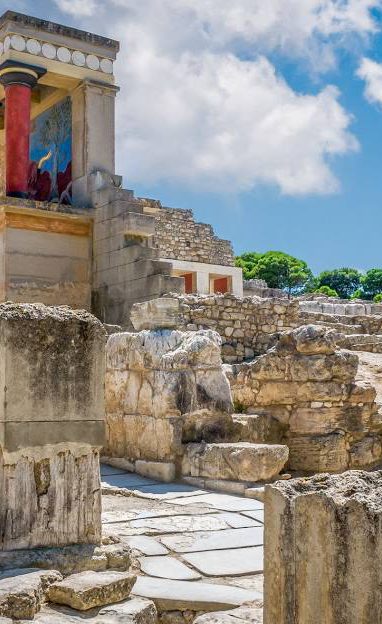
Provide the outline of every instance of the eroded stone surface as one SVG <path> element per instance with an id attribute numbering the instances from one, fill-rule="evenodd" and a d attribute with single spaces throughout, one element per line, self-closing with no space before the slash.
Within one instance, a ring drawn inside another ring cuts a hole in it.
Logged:
<path id="1" fill-rule="evenodd" d="M 37 624 L 78 624 L 81 622 L 86 622 L 86 624 L 157 624 L 157 614 L 155 606 L 153 602 L 148 600 L 132 596 L 129 600 L 98 609 L 99 608 L 87 610 L 85 614 L 67 607 L 62 606 L 50 605 L 44 606 L 40 613 L 38 613 L 34 620 Z M 30 624 L 30 621 L 22 621 L 18 624 Z"/>
<path id="2" fill-rule="evenodd" d="M 0 573 L 0 616 L 5 616 L 11 618 L 27 618 L 31 619 L 39 610 L 44 599 L 44 595 L 51 584 L 61 580 L 62 576 L 59 572 L 51 570 L 47 571 L 43 571 L 32 569 L 15 569 Z"/>
<path id="3" fill-rule="evenodd" d="M 180 561 L 170 556 L 161 556 L 157 557 L 144 557 L 139 559 L 142 572 L 150 576 L 167 579 L 180 580 L 196 580 L 201 578 L 200 574 L 199 574 L 185 565 Z"/>
<path id="4" fill-rule="evenodd" d="M 237 609 L 221 612 L 210 613 L 199 616 L 195 619 L 193 624 L 239 624 L 243 623 L 252 624 L 263 624 L 263 608 L 260 606 L 244 606 Z"/>
<path id="5" fill-rule="evenodd" d="M 48 597 L 50 602 L 67 605 L 75 609 L 83 611 L 95 607 L 109 604 L 126 599 L 130 594 L 132 588 L 136 580 L 136 576 L 124 572 L 108 571 L 106 572 L 85 572 L 69 576 L 62 581 L 51 585 L 48 592 Z"/>
<path id="6" fill-rule="evenodd" d="M 243 442 L 244 443 L 194 444 L 189 444 L 183 459 L 182 470 L 183 474 L 236 481 L 254 482 L 272 479 L 278 474 L 288 460 L 288 447 L 283 445 L 276 445 L 254 444 Z"/>
<path id="7" fill-rule="evenodd" d="M 263 571 L 263 548 L 260 546 L 245 548 L 237 548 L 225 550 L 213 550 L 201 552 L 190 552 L 182 554 L 182 558 L 206 576 L 239 576 L 254 573 L 259 573 Z"/>
<path id="8" fill-rule="evenodd" d="M 185 533 L 172 536 L 162 536 L 161 541 L 170 549 L 180 553 L 189 552 L 195 552 L 217 550 L 221 550 L 229 548 L 243 548 L 249 546 L 255 546 L 263 544 L 263 526 L 258 527 L 235 529 L 230 529 L 223 531 L 218 531 L 204 532 L 189 534 Z"/>
<path id="9" fill-rule="evenodd" d="M 257 592 L 230 586 L 218 585 L 200 582 L 167 580 L 148 577 L 138 577 L 136 584 L 133 590 L 133 594 L 153 600 L 159 612 L 168 611 L 184 610 L 197 611 L 212 611 L 218 609 L 228 609 L 235 606 L 239 606 L 246 602 L 261 599 L 261 595 Z"/>

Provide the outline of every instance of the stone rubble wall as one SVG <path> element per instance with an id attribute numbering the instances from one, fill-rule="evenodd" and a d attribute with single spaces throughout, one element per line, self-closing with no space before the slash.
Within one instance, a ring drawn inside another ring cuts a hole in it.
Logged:
<path id="1" fill-rule="evenodd" d="M 321 475 L 306 479 L 298 479 L 266 486 L 265 497 L 264 575 L 265 579 L 264 624 L 367 624 L 381 621 L 382 472 L 371 473 L 350 471 L 341 475 Z"/>
<path id="2" fill-rule="evenodd" d="M 101 509 L 99 467 L 99 451 L 104 441 L 104 359 L 106 335 L 101 323 L 89 313 L 80 310 L 74 311 L 65 306 L 52 308 L 39 304 L 20 304 L 6 303 L 0 305 L 1 398 L 0 403 L 0 550 L 27 548 L 83 543 L 98 544 L 101 539 Z"/>
<path id="3" fill-rule="evenodd" d="M 299 303 L 301 311 L 333 315 L 336 316 L 354 316 L 354 317 L 371 315 L 382 316 L 382 304 L 371 302 L 349 302 L 349 300 L 333 299 L 329 298 L 319 298 L 312 300 L 300 300 Z"/>
<path id="4" fill-rule="evenodd" d="M 361 468 L 373 466 L 382 460 L 382 419 L 375 401 L 376 391 L 370 384 L 355 382 L 359 358 L 354 354 L 336 348 L 333 332 L 317 326 L 304 326 L 284 334 L 275 347 L 252 362 L 226 367 L 232 390 L 236 410 L 259 415 L 279 422 L 279 438 L 272 441 L 287 444 L 289 448 L 289 469 L 310 472 L 338 472 L 351 468 Z"/>
<path id="5" fill-rule="evenodd" d="M 155 230 L 154 245 L 158 251 L 161 258 L 171 259 L 227 266 L 234 266 L 234 255 L 231 242 L 217 237 L 211 225 L 195 222 L 192 210 L 176 209 L 162 207 L 155 213 Z"/>
<path id="6" fill-rule="evenodd" d="M 220 337 L 212 331 L 185 332 L 165 330 L 113 334 L 109 337 L 106 349 L 106 441 L 104 455 L 110 458 L 121 458 L 131 463 L 138 472 L 157 476 L 165 480 L 172 480 L 178 470 L 183 452 L 183 427 L 186 423 L 193 430 L 192 416 L 218 421 L 231 413 L 233 408 L 229 383 L 222 369 L 220 349 Z"/>
<path id="7" fill-rule="evenodd" d="M 131 320 L 136 330 L 157 326 L 170 327 L 192 331 L 207 329 L 215 330 L 222 338 L 222 358 L 225 363 L 234 363 L 253 358 L 255 354 L 263 354 L 277 342 L 280 333 L 298 326 L 298 302 L 293 300 L 255 297 L 239 298 L 231 294 L 195 295 L 179 295 L 172 293 L 158 300 L 136 305 L 132 307 Z"/>

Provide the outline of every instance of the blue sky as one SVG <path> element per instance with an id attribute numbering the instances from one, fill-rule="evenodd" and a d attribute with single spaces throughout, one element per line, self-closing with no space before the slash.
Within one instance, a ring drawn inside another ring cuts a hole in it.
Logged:
<path id="1" fill-rule="evenodd" d="M 123 44 L 115 73 L 122 90 L 118 99 L 117 136 L 118 173 L 123 173 L 125 187 L 134 188 L 137 195 L 158 198 L 166 205 L 193 209 L 197 220 L 212 223 L 218 236 L 232 240 L 235 251 L 279 249 L 305 259 L 315 271 L 344 265 L 365 269 L 382 265 L 382 71 L 381 0 L 289 0 L 287 13 L 285 0 L 183 0 L 89 0 L 15 1 L 10 8 L 119 38 Z M 10 5 L 0 0 L 0 8 L 6 10 Z"/>

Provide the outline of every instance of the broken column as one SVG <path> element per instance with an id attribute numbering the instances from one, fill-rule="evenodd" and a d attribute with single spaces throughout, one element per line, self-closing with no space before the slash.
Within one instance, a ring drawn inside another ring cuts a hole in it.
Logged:
<path id="1" fill-rule="evenodd" d="M 349 471 L 340 475 L 320 475 L 310 478 L 277 483 L 265 488 L 265 624 L 363 624 L 380 621 L 382 597 L 381 587 L 382 573 L 382 472 Z"/>
<path id="2" fill-rule="evenodd" d="M 66 307 L 47 307 L 41 304 L 20 304 L 6 303 L 0 305 L 0 395 L 0 551 L 5 550 L 84 543 L 98 544 L 101 538 L 101 506 L 99 464 L 99 451 L 104 439 L 104 331 L 100 322 L 85 311 L 74 311 Z"/>

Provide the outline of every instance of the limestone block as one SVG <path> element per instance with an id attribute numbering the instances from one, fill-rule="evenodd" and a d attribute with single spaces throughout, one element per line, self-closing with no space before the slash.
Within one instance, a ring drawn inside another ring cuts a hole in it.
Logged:
<path id="1" fill-rule="evenodd" d="M 156 418 L 152 416 L 115 414 L 106 414 L 106 420 L 107 442 L 105 448 L 105 455 L 112 457 L 121 457 L 133 461 L 137 459 L 143 459 L 149 461 L 157 461 L 171 462 L 181 454 L 182 418 Z"/>
<path id="2" fill-rule="evenodd" d="M 101 323 L 94 317 L 84 311 L 74 311 L 65 306 L 50 308 L 40 304 L 15 304 L 7 302 L 0 305 L 0 310 L 2 377 L 0 411 L 0 445 L 7 451 L 13 452 L 24 448 L 73 440 L 78 443 L 89 443 L 100 447 L 103 442 L 104 396 L 103 384 L 100 380 L 104 379 L 104 347 L 106 336 Z M 101 423 L 94 426 L 93 440 L 88 438 L 92 423 Z M 32 435 L 35 429 L 40 435 Z M 65 437 L 61 438 L 65 429 Z"/>
<path id="3" fill-rule="evenodd" d="M 27 453 L 23 452 L 9 454 L 0 452 L 0 550 L 21 549 L 42 546 L 64 546 L 68 544 L 86 543 L 97 544 L 101 539 L 101 499 L 99 469 L 99 452 L 88 445 L 70 444 L 62 444 L 51 447 L 34 448 Z"/>
<path id="4" fill-rule="evenodd" d="M 254 443 L 258 443 L 278 444 L 282 443 L 287 427 L 276 418 L 265 412 L 256 414 L 233 414 L 233 419 L 234 431 L 229 440 L 233 442 L 244 441 Z"/>
<path id="5" fill-rule="evenodd" d="M 276 347 L 276 352 L 295 351 L 299 353 L 308 355 L 317 354 L 334 354 L 336 349 L 335 340 L 333 334 L 323 327 L 314 325 L 304 325 L 282 335 Z"/>
<path id="6" fill-rule="evenodd" d="M 350 468 L 355 469 L 364 469 L 372 466 L 380 462 L 382 458 L 382 438 L 379 436 L 368 436 L 351 446 L 349 454 L 350 456 Z"/>
<path id="7" fill-rule="evenodd" d="M 253 482 L 270 479 L 276 476 L 287 462 L 288 458 L 288 447 L 281 445 L 267 445 L 244 443 L 231 444 L 226 442 L 216 444 L 189 444 L 186 449 L 182 466 L 182 473 L 186 475 L 216 479 L 223 479 L 235 481 L 244 481 Z"/>
<path id="8" fill-rule="evenodd" d="M 381 578 L 382 510 L 381 506 L 382 476 L 380 472 L 372 473 L 350 471 L 340 475 L 323 475 L 266 486 L 265 503 L 265 591 L 264 624 L 320 624 L 328 622 L 335 624 L 368 624 L 379 619 L 381 594 Z"/>
<path id="9" fill-rule="evenodd" d="M 292 411 L 289 422 L 289 428 L 290 434 L 307 435 L 325 435 L 339 430 L 343 430 L 349 432 L 366 432 L 369 427 L 372 415 L 371 406 L 345 405 L 341 406 L 312 408 L 304 407 L 297 408 Z"/>
<path id="10" fill-rule="evenodd" d="M 167 298 L 162 298 L 140 303 L 135 303 L 131 310 L 130 319 L 136 332 L 145 329 L 152 330 L 166 328 L 179 328 L 182 324 L 182 318 L 180 312 L 180 304 L 177 299 Z"/>
<path id="11" fill-rule="evenodd" d="M 40 610 L 44 597 L 45 592 L 49 589 L 49 585 L 62 579 L 62 575 L 58 572 L 53 570 L 45 571 L 37 570 L 32 568 L 28 569 L 15 569 L 0 573 L 0 616 L 19 619 L 24 618 L 31 619 Z"/>
<path id="12" fill-rule="evenodd" d="M 182 432 L 182 443 L 193 442 L 199 442 L 226 441 L 231 440 L 235 430 L 235 426 L 230 414 L 212 411 L 205 409 L 201 409 L 190 413 L 183 414 L 182 419 L 183 423 Z"/>
<path id="13" fill-rule="evenodd" d="M 292 470 L 299 470 L 311 472 L 340 472 L 344 470 L 348 467 L 349 460 L 346 442 L 344 434 L 340 433 L 334 433 L 324 436 L 300 436 L 296 435 L 289 438 L 287 442 L 289 449 L 289 458 L 288 467 Z"/>
<path id="14" fill-rule="evenodd" d="M 137 460 L 135 463 L 135 470 L 138 474 L 165 482 L 172 482 L 175 478 L 176 472 L 176 468 L 174 463 L 157 462 L 153 462 L 141 460 Z"/>
<path id="15" fill-rule="evenodd" d="M 68 607 L 55 605 L 53 606 L 46 605 L 37 615 L 33 621 L 37 624 L 78 624 L 85 620 L 87 624 L 157 624 L 158 620 L 155 606 L 152 601 L 136 597 L 133 597 L 126 601 L 104 607 L 89 610 L 84 614 Z M 18 624 L 29 624 L 31 622 L 23 621 Z"/>
<path id="16" fill-rule="evenodd" d="M 246 605 L 233 610 L 210 613 L 198 616 L 194 621 L 193 624 L 237 624 L 241 622 L 249 624 L 263 624 L 263 608 L 259 606 Z"/>
<path id="17" fill-rule="evenodd" d="M 67 605 L 75 609 L 82 611 L 96 607 L 114 603 L 128 598 L 136 580 L 136 576 L 126 572 L 108 571 L 106 572 L 84 572 L 72 575 L 59 582 L 54 583 L 49 587 L 48 596 L 50 602 Z"/>

